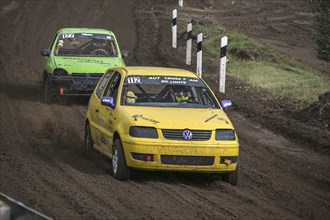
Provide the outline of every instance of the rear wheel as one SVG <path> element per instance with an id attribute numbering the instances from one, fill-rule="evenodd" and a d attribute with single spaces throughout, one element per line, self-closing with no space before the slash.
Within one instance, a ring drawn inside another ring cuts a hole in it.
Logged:
<path id="1" fill-rule="evenodd" d="M 120 139 L 117 139 L 114 144 L 112 151 L 112 170 L 114 178 L 120 180 L 125 180 L 129 179 L 131 169 L 128 167 L 126 161 L 124 152 Z"/>
<path id="2" fill-rule="evenodd" d="M 228 173 L 222 174 L 222 177 L 224 180 L 232 185 L 237 185 L 238 183 L 238 175 L 239 171 L 238 170 L 238 165 L 236 169 L 236 170 L 232 172 Z"/>

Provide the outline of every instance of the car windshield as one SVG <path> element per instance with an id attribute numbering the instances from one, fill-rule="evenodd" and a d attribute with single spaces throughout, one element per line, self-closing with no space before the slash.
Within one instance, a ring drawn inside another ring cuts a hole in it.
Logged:
<path id="1" fill-rule="evenodd" d="M 122 105 L 140 106 L 174 107 L 181 108 L 220 108 L 215 98 L 202 80 L 197 78 L 164 76 L 130 76 L 125 79 L 122 93 L 121 102 Z"/>
<path id="2" fill-rule="evenodd" d="M 114 35 L 100 34 L 78 33 L 69 33 L 65 34 L 60 34 L 57 41 L 55 46 L 54 53 L 57 56 L 100 56 L 102 57 L 117 56 L 117 48 L 114 39 Z"/>

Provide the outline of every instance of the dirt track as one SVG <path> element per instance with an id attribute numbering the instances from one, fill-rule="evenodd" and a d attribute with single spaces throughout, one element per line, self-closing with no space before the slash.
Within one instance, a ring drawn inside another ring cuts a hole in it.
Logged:
<path id="1" fill-rule="evenodd" d="M 218 177 L 201 174 L 168 173 L 136 171 L 128 182 L 117 182 L 110 174 L 110 161 L 96 153 L 93 158 L 85 158 L 82 153 L 83 137 L 83 122 L 88 100 L 84 98 L 67 98 L 51 105 L 42 104 L 39 90 L 43 61 L 39 51 L 48 46 L 56 30 L 63 27 L 96 27 L 112 29 L 115 33 L 122 49 L 129 49 L 133 54 L 127 61 L 127 65 L 145 65 L 185 67 L 183 58 L 169 47 L 170 12 L 176 5 L 177 1 L 150 1 L 146 0 L 132 1 L 100 1 L 38 1 L 1 1 L 0 16 L 1 26 L 0 61 L 0 78 L 1 82 L 0 105 L 0 160 L 1 166 L 0 191 L 55 219 L 192 219 L 202 218 L 207 219 L 330 219 L 330 165 L 329 154 L 317 153 L 317 140 L 306 143 L 301 139 L 284 137 L 279 134 L 292 132 L 290 131 L 272 132 L 264 127 L 264 113 L 247 117 L 244 108 L 249 101 L 237 91 L 225 96 L 239 101 L 238 105 L 243 107 L 232 110 L 229 114 L 239 134 L 241 149 L 240 155 L 241 169 L 239 184 L 236 188 L 224 182 Z M 289 26 L 292 16 L 300 21 L 291 30 L 296 36 L 285 35 L 293 41 L 300 37 L 302 43 L 297 45 L 304 50 L 311 51 L 314 47 L 307 36 L 301 34 L 306 29 L 311 32 L 312 26 L 298 14 L 286 17 L 282 14 L 305 10 L 307 14 L 313 16 L 313 10 L 306 8 L 305 1 L 291 1 L 289 6 L 283 1 L 276 1 L 271 8 L 272 1 L 236 1 L 240 6 L 226 14 L 226 8 L 219 9 L 220 5 L 207 0 L 185 1 L 185 8 L 180 10 L 183 14 L 182 21 L 188 20 L 189 16 L 207 16 L 211 19 L 218 19 L 222 16 L 227 26 L 235 26 L 248 18 L 239 16 L 243 6 L 245 15 L 250 14 L 249 20 L 261 15 L 252 10 L 254 5 L 267 5 L 269 14 L 276 7 L 279 13 L 273 13 L 273 29 L 262 30 L 269 23 L 259 23 L 259 32 L 249 30 L 246 25 L 239 27 L 253 36 L 257 35 L 265 42 L 273 42 L 284 35 L 277 35 L 279 27 L 287 20 Z M 329 146 L 329 130 L 322 131 L 307 124 L 301 131 L 306 130 L 313 134 L 319 133 L 320 144 Z M 228 10 L 232 1 L 223 1 Z M 230 23 L 228 18 L 234 16 L 236 22 Z M 290 118 L 280 118 L 284 121 L 292 122 Z M 277 24 L 276 15 L 283 20 Z M 290 43 L 281 40 L 283 46 Z M 295 56 L 302 56 L 299 52 Z"/>

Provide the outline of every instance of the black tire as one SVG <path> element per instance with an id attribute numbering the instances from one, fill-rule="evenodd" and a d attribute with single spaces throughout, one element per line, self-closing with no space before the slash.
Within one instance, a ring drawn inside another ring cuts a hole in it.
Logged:
<path id="1" fill-rule="evenodd" d="M 128 180 L 130 175 L 131 169 L 127 165 L 124 152 L 120 139 L 117 139 L 114 144 L 112 151 L 112 172 L 115 179 L 120 180 Z"/>
<path id="2" fill-rule="evenodd" d="M 93 151 L 93 142 L 91 134 L 91 132 L 89 124 L 88 123 L 85 127 L 84 144 L 84 154 L 89 157 L 89 155 L 90 157 Z"/>
<path id="3" fill-rule="evenodd" d="M 44 81 L 44 101 L 46 104 L 50 104 L 52 100 L 52 96 L 53 96 L 50 89 L 50 82 L 47 76 Z"/>
<path id="4" fill-rule="evenodd" d="M 222 174 L 222 178 L 227 182 L 231 184 L 231 185 L 235 185 L 235 187 L 238 183 L 238 176 L 239 172 L 238 165 L 236 169 L 236 170 L 232 172 L 228 173 Z"/>

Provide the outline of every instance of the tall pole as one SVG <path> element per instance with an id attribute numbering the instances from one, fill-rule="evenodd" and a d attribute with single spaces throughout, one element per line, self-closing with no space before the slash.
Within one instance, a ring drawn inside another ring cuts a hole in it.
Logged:
<path id="1" fill-rule="evenodd" d="M 189 23 L 187 26 L 187 31 L 186 48 L 186 63 L 187 65 L 191 65 L 191 59 L 192 43 L 192 23 Z"/>
<path id="2" fill-rule="evenodd" d="M 183 0 L 179 0 L 179 6 L 182 7 L 183 7 Z"/>
<path id="3" fill-rule="evenodd" d="M 172 47 L 175 48 L 177 47 L 177 11 L 175 8 L 172 13 Z"/>
<path id="4" fill-rule="evenodd" d="M 203 35 L 201 32 L 199 35 L 198 33 L 197 40 L 197 68 L 196 72 L 198 76 L 202 77 L 202 43 Z"/>
<path id="5" fill-rule="evenodd" d="M 221 39 L 220 48 L 221 46 L 220 53 L 220 73 L 219 86 L 219 90 L 221 93 L 225 93 L 225 88 L 226 74 L 226 70 L 227 56 L 226 58 L 227 46 L 228 40 L 227 36 L 223 37 Z"/>

